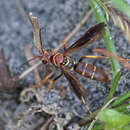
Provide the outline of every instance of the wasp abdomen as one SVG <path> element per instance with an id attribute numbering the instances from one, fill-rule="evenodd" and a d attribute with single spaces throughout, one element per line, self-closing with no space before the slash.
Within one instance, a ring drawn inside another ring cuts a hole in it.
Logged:
<path id="1" fill-rule="evenodd" d="M 83 76 L 87 78 L 94 79 L 98 81 L 104 82 L 108 82 L 109 81 L 108 77 L 105 73 L 104 71 L 103 71 L 99 68 L 91 64 L 90 64 L 83 62 L 79 62 L 79 64 L 78 62 L 74 68 L 75 71 Z"/>

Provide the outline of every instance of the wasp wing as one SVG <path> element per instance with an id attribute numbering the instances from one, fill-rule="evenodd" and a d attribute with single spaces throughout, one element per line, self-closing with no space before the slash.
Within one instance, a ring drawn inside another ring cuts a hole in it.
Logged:
<path id="1" fill-rule="evenodd" d="M 87 93 L 86 95 L 86 90 L 81 86 L 78 80 L 74 77 L 72 73 L 68 71 L 65 67 L 61 65 L 60 68 L 69 82 L 71 90 L 72 90 L 79 99 L 83 98 L 81 97 L 86 97 Z"/>
<path id="2" fill-rule="evenodd" d="M 102 23 L 97 24 L 89 29 L 82 37 L 73 44 L 67 49 L 65 50 L 63 54 L 65 55 L 77 50 L 78 49 L 83 48 L 83 47 L 88 45 L 93 42 L 99 39 L 100 39 L 101 35 L 104 30 L 104 28 L 106 25 L 106 24 L 102 22 Z"/>

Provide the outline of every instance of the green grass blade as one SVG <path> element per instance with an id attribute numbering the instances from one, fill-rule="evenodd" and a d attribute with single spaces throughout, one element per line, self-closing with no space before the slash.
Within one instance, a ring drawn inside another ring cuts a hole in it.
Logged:
<path id="1" fill-rule="evenodd" d="M 130 91 L 128 91 L 128 92 L 124 94 L 114 101 L 111 105 L 113 107 L 114 107 L 121 104 L 122 103 L 127 99 L 130 98 Z"/>
<path id="2" fill-rule="evenodd" d="M 120 80 L 120 70 L 116 70 L 118 71 L 114 73 L 116 74 L 113 76 L 112 85 L 112 87 L 111 88 L 108 96 L 105 103 L 109 101 L 113 96 L 116 90 L 116 89 L 118 82 L 119 78 Z"/>
<path id="3" fill-rule="evenodd" d="M 130 103 L 128 104 L 124 104 L 114 108 L 113 109 L 119 112 L 128 113 L 129 113 L 130 109 L 129 106 L 130 108 Z"/>
<path id="4" fill-rule="evenodd" d="M 113 8 L 115 8 L 121 12 L 125 15 L 130 19 L 130 5 L 124 0 L 117 0 L 119 1 L 115 0 L 110 0 L 109 3 Z"/>
<path id="5" fill-rule="evenodd" d="M 111 58 L 112 74 L 113 78 L 112 82 L 112 86 L 110 92 L 106 101 L 106 102 L 112 98 L 114 93 L 115 93 L 116 88 L 118 83 L 118 81 L 120 77 L 120 66 L 118 62 L 114 59 Z M 94 0 L 89 0 L 91 6 L 93 10 L 95 15 L 98 22 L 98 23 L 102 22 L 107 23 L 103 12 L 99 4 Z M 106 33 L 104 35 L 104 40 L 106 47 L 108 51 L 114 53 L 112 54 L 116 54 L 116 50 L 114 45 L 114 41 L 113 41 L 108 27 L 106 27 L 106 31 L 105 31 Z"/>

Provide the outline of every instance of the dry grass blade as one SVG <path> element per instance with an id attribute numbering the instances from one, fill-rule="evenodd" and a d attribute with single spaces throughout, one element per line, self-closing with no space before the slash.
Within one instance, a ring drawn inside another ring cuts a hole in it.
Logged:
<path id="1" fill-rule="evenodd" d="M 109 17 L 110 13 L 108 7 L 106 6 L 107 2 L 104 1 L 103 3 L 101 0 L 96 0 L 102 7 L 104 10 L 106 14 L 106 18 L 108 22 L 109 21 Z"/>
<path id="2" fill-rule="evenodd" d="M 118 61 L 121 65 L 125 67 L 129 70 L 130 70 L 130 62 L 129 64 L 130 59 L 125 59 L 119 56 L 114 55 L 116 54 L 111 53 L 106 50 L 102 49 L 93 49 L 92 51 L 94 52 L 103 54 L 105 56 L 115 58 L 117 61 L 118 59 Z"/>
<path id="3" fill-rule="evenodd" d="M 109 22 L 109 14 L 112 18 L 113 22 L 115 26 L 119 27 L 122 31 L 124 35 L 124 36 L 129 43 L 130 43 L 130 23 L 129 19 L 120 12 L 117 10 L 112 8 L 107 5 L 109 2 L 105 1 L 107 2 L 102 2 L 101 0 L 97 0 L 97 2 L 101 5 L 104 10 L 106 14 L 106 18 Z"/>
<path id="4" fill-rule="evenodd" d="M 66 39 L 65 37 L 63 41 L 65 41 L 67 43 L 72 37 L 72 36 L 76 34 L 83 24 L 85 24 L 85 23 L 90 15 L 91 15 L 93 11 L 91 10 L 93 9 L 89 10 L 86 15 L 85 17 L 84 15 L 84 17 L 78 25 L 77 23 L 77 25 L 67 37 L 66 35 Z M 56 52 L 58 50 L 64 45 L 62 44 L 60 44 L 54 51 Z"/>
<path id="5" fill-rule="evenodd" d="M 130 43 L 130 21 L 126 18 L 128 17 L 126 17 L 120 13 L 116 10 L 111 8 L 109 8 L 110 14 L 115 25 L 116 26 L 118 26 L 122 31 L 124 35 L 124 36 L 129 43 Z"/>
<path id="6" fill-rule="evenodd" d="M 27 15 L 21 0 L 16 0 L 16 4 L 21 14 L 23 19 L 26 21 L 28 20 L 28 15 Z"/>
<path id="7" fill-rule="evenodd" d="M 39 61 L 39 62 L 28 69 L 22 73 L 19 77 L 19 79 L 21 79 L 27 75 L 35 69 L 41 64 L 42 64 L 42 61 Z"/>

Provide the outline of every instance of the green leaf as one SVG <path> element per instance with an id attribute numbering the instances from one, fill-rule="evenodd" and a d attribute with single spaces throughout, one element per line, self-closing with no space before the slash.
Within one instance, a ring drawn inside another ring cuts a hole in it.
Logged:
<path id="1" fill-rule="evenodd" d="M 100 120 L 104 122 L 105 122 L 105 129 L 108 130 L 106 129 L 113 130 L 111 129 L 118 130 L 123 130 L 123 127 L 127 127 L 125 126 L 129 124 L 127 123 L 130 123 L 130 117 L 129 116 L 116 111 L 112 109 L 104 109 L 103 111 L 99 113 L 99 120 Z"/>

